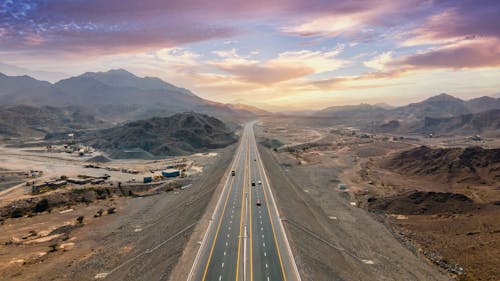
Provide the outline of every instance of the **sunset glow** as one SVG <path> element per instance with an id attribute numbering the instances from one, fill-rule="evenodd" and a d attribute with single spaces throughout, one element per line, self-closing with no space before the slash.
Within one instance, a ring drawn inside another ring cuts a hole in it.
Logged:
<path id="1" fill-rule="evenodd" d="M 250 104 L 269 110 L 291 110 L 318 109 L 333 105 L 382 102 L 400 104 L 418 100 L 444 92 L 464 98 L 498 94 L 500 83 L 500 1 L 449 1 L 384 0 L 376 1 L 292 0 L 250 1 L 228 0 L 198 1 L 193 0 L 147 1 L 119 0 L 55 1 L 2 0 L 0 4 L 0 72 L 11 75 L 28 75 L 53 82 L 88 71 L 104 71 L 117 68 L 124 68 L 140 76 L 154 76 L 179 86 L 188 88 L 201 97 L 221 102 Z"/>

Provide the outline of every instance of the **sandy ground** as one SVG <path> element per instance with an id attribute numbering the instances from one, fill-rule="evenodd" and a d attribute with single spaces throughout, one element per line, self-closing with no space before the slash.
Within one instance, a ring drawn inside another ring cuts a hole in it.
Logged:
<path id="1" fill-rule="evenodd" d="M 314 157 L 305 157 L 297 159 L 295 154 L 284 151 L 276 153 L 261 147 L 261 151 L 277 196 L 278 204 L 287 221 L 286 225 L 304 280 L 448 280 L 447 276 L 403 247 L 392 235 L 384 225 L 372 219 L 370 215 L 363 210 L 352 205 L 349 193 L 337 192 L 338 174 L 343 168 L 351 166 L 356 161 L 354 156 L 340 160 L 334 155 L 317 151 L 312 154 L 333 160 L 337 165 L 322 165 L 314 164 Z"/>
<path id="2" fill-rule="evenodd" d="M 491 203 L 500 200 L 500 191 L 497 186 L 473 185 L 454 185 L 418 177 L 409 177 L 381 168 L 380 161 L 395 153 L 425 144 L 434 147 L 465 147 L 473 145 L 479 145 L 486 148 L 500 148 L 500 141 L 496 139 L 484 139 L 480 141 L 474 141 L 469 138 L 431 138 L 411 136 L 397 136 L 364 134 L 353 128 L 318 126 L 296 122 L 291 119 L 280 120 L 276 119 L 270 120 L 266 119 L 261 134 L 262 138 L 277 139 L 286 144 L 295 144 L 285 149 L 281 149 L 271 154 L 280 167 L 300 192 L 305 193 L 324 216 L 330 219 L 330 224 L 337 224 L 338 229 L 324 231 L 325 236 L 332 235 L 330 241 L 344 241 L 336 231 L 340 231 L 362 241 L 355 242 L 351 245 L 342 245 L 343 249 L 355 249 L 353 253 L 359 253 L 358 246 L 377 249 L 378 245 L 372 245 L 374 238 L 390 251 L 384 257 L 394 257 L 394 250 L 389 250 L 402 245 L 419 258 L 414 263 L 420 263 L 424 260 L 438 265 L 441 271 L 446 270 L 449 275 L 461 280 L 499 280 L 500 274 L 498 270 L 500 242 L 498 231 L 500 227 L 500 219 L 498 209 Z M 367 199 L 374 196 L 384 198 L 401 195 L 414 190 L 436 192 L 453 192 L 466 195 L 473 199 L 478 208 L 470 212 L 412 215 L 368 213 L 361 208 L 367 208 Z M 338 274 L 338 262 L 318 264 L 313 252 L 299 247 L 299 258 L 305 263 L 302 267 L 306 274 L 316 274 L 323 272 L 323 276 L 309 275 L 321 280 L 330 274 L 341 279 L 346 278 Z M 431 280 L 422 276 L 411 278 L 401 273 L 399 279 L 394 275 L 381 275 L 393 280 Z M 384 223 L 385 231 L 367 226 L 374 224 L 374 220 Z M 313 129 L 320 132 L 324 137 L 317 141 L 309 132 Z M 349 187 L 344 191 L 339 190 L 338 183 L 345 183 Z M 381 249 L 374 252 L 372 258 L 377 259 L 377 253 L 384 253 L 387 249 Z M 298 232 L 299 244 L 303 243 Z M 297 145 L 297 138 L 303 143 Z M 309 142 L 303 135 L 310 137 Z"/>
<path id="3" fill-rule="evenodd" d="M 0 190 L 0 206 L 4 205 L 14 200 L 28 197 L 26 195 L 30 188 L 25 186 L 24 182 L 29 181 L 42 182 L 51 180 L 62 176 L 73 177 L 80 175 L 96 176 L 111 175 L 110 180 L 114 182 L 127 182 L 132 181 L 141 182 L 144 176 L 149 176 L 160 175 L 161 170 L 170 165 L 181 163 L 186 163 L 192 169 L 188 170 L 188 174 L 195 174 L 201 172 L 205 163 L 212 157 L 218 156 L 216 152 L 206 153 L 199 153 L 183 157 L 173 157 L 157 160 L 115 160 L 105 163 L 92 163 L 102 167 L 102 169 L 86 168 L 84 166 L 90 164 L 88 160 L 93 157 L 100 154 L 98 152 L 82 157 L 73 154 L 49 152 L 42 148 L 32 149 L 25 149 L 0 146 L 0 169 L 19 171 L 27 171 L 32 170 L 43 171 L 42 176 L 32 179 L 25 178 L 23 183 L 8 187 L 4 186 L 3 190 Z M 137 170 L 137 174 L 124 173 L 120 171 L 123 168 Z M 119 170 L 117 171 L 104 169 L 108 168 Z M 153 174 L 151 170 L 155 171 Z"/>
<path id="4" fill-rule="evenodd" d="M 59 208 L 31 217 L 12 219 L 6 219 L 0 227 L 0 279 L 7 280 L 166 280 L 180 257 L 197 222 L 205 212 L 205 209 L 233 154 L 234 146 L 208 154 L 193 155 L 191 159 L 196 163 L 197 173 L 187 178 L 193 183 L 186 188 L 146 197 L 122 197 L 115 195 L 107 199 L 73 205 L 71 209 Z M 79 173 L 84 171 L 89 175 L 93 169 L 81 168 L 81 160 L 54 158 L 40 156 L 38 152 L 20 152 L 7 149 L 9 155 L 1 154 L 3 165 L 13 169 L 25 169 L 29 167 L 45 170 L 44 176 L 60 175 L 62 168 L 65 173 Z M 142 168 L 158 165 L 163 165 L 172 158 L 162 161 L 121 161 L 112 165 Z M 103 216 L 93 217 L 99 209 L 105 209 Z M 116 213 L 108 215 L 106 211 L 112 207 L 116 208 Z M 84 216 L 83 224 L 79 224 L 75 219 L 80 216 Z M 138 176 L 125 174 L 125 177 Z M 96 173 L 103 173 L 97 169 Z"/>

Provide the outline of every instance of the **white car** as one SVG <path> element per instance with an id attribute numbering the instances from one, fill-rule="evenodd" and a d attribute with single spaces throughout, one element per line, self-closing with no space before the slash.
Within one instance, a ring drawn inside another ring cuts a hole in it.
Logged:
<path id="1" fill-rule="evenodd" d="M 258 183 L 260 185 L 263 183 L 259 180 Z"/>

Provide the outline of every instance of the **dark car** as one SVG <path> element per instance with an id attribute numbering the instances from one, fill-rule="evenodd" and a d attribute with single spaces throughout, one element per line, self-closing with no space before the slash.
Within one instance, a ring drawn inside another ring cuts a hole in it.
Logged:
<path id="1" fill-rule="evenodd" d="M 252 180 L 251 186 L 255 186 L 255 182 L 253 181 Z"/>
<path id="2" fill-rule="evenodd" d="M 231 172 L 232 177 L 233 176 L 235 176 L 235 171 L 233 169 Z"/>

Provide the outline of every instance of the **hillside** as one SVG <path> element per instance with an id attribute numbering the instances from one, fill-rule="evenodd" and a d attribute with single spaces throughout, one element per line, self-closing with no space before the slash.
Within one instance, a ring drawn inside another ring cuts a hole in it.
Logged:
<path id="1" fill-rule="evenodd" d="M 479 147 L 459 148 L 439 148 L 435 149 L 423 146 L 402 152 L 387 160 L 384 167 L 406 176 L 414 176 L 430 178 L 438 182 L 443 182 L 451 184 L 459 183 L 482 184 L 493 184 L 500 180 L 500 149 L 484 149 Z"/>
<path id="2" fill-rule="evenodd" d="M 207 114 L 228 120 L 237 118 L 250 119 L 256 116 L 250 111 L 203 99 L 195 95 L 188 90 L 174 86 L 157 78 L 147 77 L 142 78 L 124 70 L 111 70 L 107 72 L 90 72 L 74 77 L 62 80 L 54 84 L 36 80 L 27 76 L 17 77 L 2 75 L 0 79 L 0 104 L 14 105 L 21 104 L 35 106 L 80 107 L 100 118 L 115 122 L 143 119 L 159 116 L 164 117 L 180 112 L 193 111 Z"/>
<path id="3" fill-rule="evenodd" d="M 376 120 L 383 120 L 387 114 L 388 110 L 382 107 L 373 105 L 365 104 L 361 104 L 357 105 L 337 106 L 327 108 L 314 113 L 314 117 L 332 118 L 332 121 L 342 123 L 352 124 L 357 125 L 362 124 Z"/>
<path id="4" fill-rule="evenodd" d="M 80 130 L 105 126 L 104 122 L 95 118 L 91 115 L 85 112 L 75 108 L 36 107 L 20 105 L 18 106 L 0 106 L 0 135 L 11 137 L 41 137 L 47 133 L 58 132 L 69 130 Z"/>
<path id="5" fill-rule="evenodd" d="M 127 158 L 131 155 L 161 156 L 180 155 L 205 151 L 209 149 L 221 148 L 236 142 L 237 138 L 232 131 L 221 121 L 213 117 L 196 113 L 179 113 L 170 117 L 156 118 L 131 122 L 127 124 L 93 132 L 83 133 L 80 137 L 81 141 L 91 146 L 105 151 L 113 158 Z M 132 154 L 126 152 L 132 152 Z"/>
<path id="6" fill-rule="evenodd" d="M 500 109 L 495 109 L 487 111 L 473 114 L 469 114 L 447 118 L 432 118 L 428 117 L 413 126 L 411 132 L 426 134 L 432 133 L 436 134 L 465 135 L 482 134 L 494 136 L 500 136 Z"/>
<path id="7" fill-rule="evenodd" d="M 449 117 L 466 114 L 470 113 L 463 100 L 454 97 L 446 94 L 441 94 L 417 103 L 412 103 L 408 105 L 396 108 L 391 111 L 391 118 L 399 118 L 407 120 L 415 120 L 422 119 L 426 117 L 432 117 L 436 118 Z"/>

